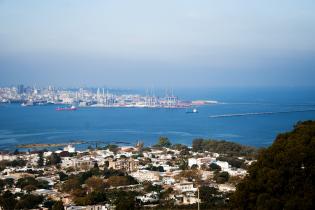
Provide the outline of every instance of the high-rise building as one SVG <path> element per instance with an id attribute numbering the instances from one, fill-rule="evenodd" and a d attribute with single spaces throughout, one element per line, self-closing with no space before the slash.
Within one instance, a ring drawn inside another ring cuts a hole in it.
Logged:
<path id="1" fill-rule="evenodd" d="M 21 84 L 17 86 L 17 93 L 19 94 L 23 94 L 25 92 L 24 85 Z"/>

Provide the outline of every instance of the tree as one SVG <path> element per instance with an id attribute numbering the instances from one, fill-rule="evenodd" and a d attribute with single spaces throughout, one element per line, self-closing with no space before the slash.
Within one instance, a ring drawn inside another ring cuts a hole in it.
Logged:
<path id="1" fill-rule="evenodd" d="M 185 170 L 181 171 L 179 175 L 176 177 L 180 179 L 181 178 L 185 178 L 189 180 L 189 181 L 193 181 L 197 183 L 200 183 L 201 181 L 201 176 L 202 178 L 200 171 L 198 170 Z"/>
<path id="2" fill-rule="evenodd" d="M 138 150 L 139 151 L 141 152 L 143 150 L 144 146 L 144 145 L 143 141 L 138 141 L 138 142 L 135 146 Z"/>
<path id="3" fill-rule="evenodd" d="M 211 163 L 209 166 L 210 170 L 215 171 L 221 171 L 221 167 L 215 163 Z"/>
<path id="4" fill-rule="evenodd" d="M 192 170 L 194 170 L 198 169 L 198 165 L 197 164 L 193 164 L 191 167 Z"/>
<path id="5" fill-rule="evenodd" d="M 59 177 L 60 181 L 64 181 L 68 179 L 68 175 L 61 171 L 62 172 L 58 172 Z"/>
<path id="6" fill-rule="evenodd" d="M 190 155 L 190 151 L 188 147 L 184 147 L 184 148 L 180 150 L 180 155 L 182 156 L 186 156 Z"/>
<path id="7" fill-rule="evenodd" d="M 189 148 L 185 145 L 181 144 L 173 144 L 171 148 L 175 150 L 180 151 L 186 149 L 187 149 Z"/>
<path id="8" fill-rule="evenodd" d="M 52 210 L 64 210 L 64 206 L 62 201 L 61 200 L 56 202 L 55 203 L 52 207 Z"/>
<path id="9" fill-rule="evenodd" d="M 107 183 L 108 185 L 113 186 L 115 187 L 120 186 L 130 185 L 137 184 L 137 182 L 133 177 L 129 176 L 112 176 L 108 178 Z"/>
<path id="10" fill-rule="evenodd" d="M 111 168 L 109 169 L 105 168 L 104 171 L 104 177 L 107 178 L 111 177 L 112 176 L 124 176 L 126 173 L 120 170 L 116 170 Z"/>
<path id="11" fill-rule="evenodd" d="M 144 191 L 149 193 L 150 192 L 154 191 L 156 192 L 160 192 L 162 189 L 161 185 L 153 185 L 152 182 L 148 181 L 145 181 L 141 184 L 143 184 Z"/>
<path id="12" fill-rule="evenodd" d="M 52 210 L 52 206 L 56 203 L 56 201 L 49 199 L 45 200 L 43 203 L 43 207 L 48 208 L 46 209 Z"/>
<path id="13" fill-rule="evenodd" d="M 247 177 L 236 187 L 238 188 L 231 198 L 231 208 L 238 209 L 314 209 L 315 203 L 315 187 L 314 183 L 315 171 L 315 121 L 308 121 L 298 123 L 291 132 L 278 135 L 276 139 L 270 147 L 260 151 L 257 161 L 250 166 Z"/>
<path id="14" fill-rule="evenodd" d="M 7 178 L 5 179 L 4 180 L 4 184 L 8 187 L 10 188 L 13 187 L 14 183 L 14 179 L 12 178 Z"/>
<path id="15" fill-rule="evenodd" d="M 105 148 L 112 152 L 116 154 L 118 152 L 119 148 L 117 145 L 113 144 L 108 144 Z"/>
<path id="16" fill-rule="evenodd" d="M 43 197 L 42 196 L 38 196 L 30 194 L 26 194 L 26 195 L 21 196 L 20 200 L 16 203 L 15 208 L 16 209 L 39 209 L 37 208 L 40 203 L 42 203 L 43 199 Z"/>
<path id="17" fill-rule="evenodd" d="M 230 176 L 229 177 L 229 173 L 225 171 L 221 172 L 220 172 L 215 175 L 215 177 L 214 177 L 217 183 L 222 184 L 228 181 Z"/>
<path id="18" fill-rule="evenodd" d="M 236 156 L 242 156 L 251 157 L 256 155 L 257 153 L 257 149 L 248 146 L 244 146 L 237 143 L 224 141 L 210 140 L 198 139 L 194 139 L 192 145 L 192 150 L 195 152 L 202 152 L 206 151 L 218 153 L 222 153 L 231 155 Z"/>
<path id="19" fill-rule="evenodd" d="M 5 186 L 5 181 L 1 179 L 0 180 L 0 191 L 1 193 L 4 188 Z"/>
<path id="20" fill-rule="evenodd" d="M 180 159 L 178 165 L 179 165 L 179 169 L 182 170 L 187 170 L 188 168 L 188 160 L 186 159 Z"/>
<path id="21" fill-rule="evenodd" d="M 229 157 L 221 156 L 217 158 L 217 160 L 222 161 L 228 162 L 230 166 L 231 165 L 232 167 L 239 168 L 245 168 L 245 163 L 244 165 L 245 160 L 242 160 L 236 157 Z"/>
<path id="22" fill-rule="evenodd" d="M 153 166 L 152 164 L 148 164 L 150 165 L 145 169 L 147 170 L 154 171 L 165 172 L 164 167 L 162 166 Z"/>
<path id="23" fill-rule="evenodd" d="M 52 153 L 47 159 L 47 165 L 56 165 L 60 163 L 61 163 L 61 159 L 59 155 L 55 153 Z"/>
<path id="24" fill-rule="evenodd" d="M 114 203 L 116 206 L 116 210 L 131 210 L 135 209 L 135 193 L 131 191 L 119 191 L 115 197 L 116 197 L 116 199 Z"/>
<path id="25" fill-rule="evenodd" d="M 18 155 L 19 154 L 19 150 L 18 149 L 14 149 L 16 150 L 12 153 L 15 155 Z"/>
<path id="26" fill-rule="evenodd" d="M 106 195 L 104 191 L 94 191 L 92 192 L 87 195 L 88 205 L 93 205 L 104 202 L 107 200 Z"/>
<path id="27" fill-rule="evenodd" d="M 202 139 L 194 139 L 192 145 L 192 150 L 195 152 L 200 152 L 204 151 L 203 145 L 205 144 L 203 144 L 204 140 Z"/>
<path id="28" fill-rule="evenodd" d="M 85 183 L 86 185 L 90 192 L 91 191 L 100 191 L 104 190 L 105 186 L 105 184 L 102 178 L 96 177 L 97 176 L 93 176 L 89 178 L 85 181 Z"/>
<path id="29" fill-rule="evenodd" d="M 80 189 L 81 187 L 81 186 L 80 182 L 78 178 L 71 178 L 67 180 L 63 183 L 62 187 L 62 191 L 67 192 L 71 192 L 76 189 Z"/>
<path id="30" fill-rule="evenodd" d="M 200 201 L 201 199 L 201 205 L 202 209 L 221 209 L 220 207 L 225 207 L 225 196 L 222 194 L 215 188 L 207 186 L 201 186 L 199 189 Z M 222 209 L 226 209 L 227 208 L 222 208 Z M 196 191 L 196 195 L 197 197 L 197 193 Z"/>
<path id="31" fill-rule="evenodd" d="M 166 137 L 161 136 L 158 141 L 158 143 L 154 146 L 159 147 L 167 147 L 167 148 L 171 146 L 172 145 L 169 139 Z"/>
<path id="32" fill-rule="evenodd" d="M 43 152 L 39 152 L 38 154 L 38 158 L 37 165 L 40 167 L 44 166 L 44 161 Z"/>
<path id="33" fill-rule="evenodd" d="M 33 177 L 26 177 L 18 179 L 17 184 L 16 182 L 16 186 L 23 189 L 27 188 L 28 189 L 37 189 L 38 185 L 39 187 L 39 182 Z"/>
<path id="34" fill-rule="evenodd" d="M 0 208 L 1 206 L 3 210 L 10 210 L 14 209 L 15 206 L 17 201 L 15 195 L 14 195 L 9 191 L 5 191 L 0 197 Z"/>

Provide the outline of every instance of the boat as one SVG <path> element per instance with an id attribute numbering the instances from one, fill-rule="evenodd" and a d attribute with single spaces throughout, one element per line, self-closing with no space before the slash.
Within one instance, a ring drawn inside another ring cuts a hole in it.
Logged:
<path id="1" fill-rule="evenodd" d="M 31 101 L 27 101 L 29 102 L 25 102 L 20 105 L 24 107 L 28 106 L 32 106 L 35 104 Z"/>
<path id="2" fill-rule="evenodd" d="M 74 111 L 78 109 L 74 106 L 70 106 L 72 107 L 58 107 L 57 106 L 56 111 Z"/>
<path id="3" fill-rule="evenodd" d="M 191 109 L 193 110 L 189 110 L 185 112 L 189 114 L 190 113 L 198 113 L 198 110 L 195 108 Z"/>

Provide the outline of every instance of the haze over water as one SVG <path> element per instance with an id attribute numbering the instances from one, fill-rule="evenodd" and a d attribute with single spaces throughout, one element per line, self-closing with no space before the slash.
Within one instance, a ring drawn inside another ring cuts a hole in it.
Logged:
<path id="1" fill-rule="evenodd" d="M 112 142 L 113 141 L 121 141 L 133 144 L 138 140 L 142 140 L 148 146 L 154 144 L 159 136 L 168 136 L 173 143 L 180 143 L 190 145 L 194 138 L 206 138 L 227 140 L 258 147 L 265 147 L 271 144 L 278 133 L 289 131 L 295 123 L 301 120 L 315 119 L 315 112 L 297 112 L 268 115 L 210 118 L 209 115 L 214 115 L 259 112 L 271 112 L 305 110 L 315 109 L 315 96 L 311 88 L 295 89 L 291 88 L 281 89 L 224 89 L 203 89 L 177 90 L 178 95 L 183 99 L 210 99 L 217 100 L 222 103 L 206 106 L 198 107 L 199 114 L 186 114 L 186 109 L 158 109 L 136 108 L 81 108 L 73 112 L 55 112 L 56 106 L 44 106 L 22 107 L 16 104 L 5 104 L 0 106 L 0 149 L 14 149 L 15 144 L 36 143 L 63 143 L 75 140 Z M 89 144 L 79 146 L 84 148 Z"/>

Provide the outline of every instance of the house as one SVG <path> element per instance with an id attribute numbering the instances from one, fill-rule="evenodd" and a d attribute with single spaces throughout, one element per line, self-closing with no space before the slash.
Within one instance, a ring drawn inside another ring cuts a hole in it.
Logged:
<path id="1" fill-rule="evenodd" d="M 74 163 L 74 167 L 75 169 L 79 169 L 80 171 L 80 169 L 87 170 L 93 168 L 97 162 L 95 160 L 91 159 L 78 159 L 80 160 L 75 160 Z"/>
<path id="2" fill-rule="evenodd" d="M 159 181 L 160 179 L 160 173 L 155 171 L 142 170 L 138 170 L 140 171 L 137 171 L 129 174 L 133 177 L 138 181 L 140 182 L 149 181 L 153 182 L 155 181 Z"/>
<path id="3" fill-rule="evenodd" d="M 8 161 L 12 161 L 17 159 L 17 156 L 3 153 L 4 154 L 0 154 L 0 161 L 7 160 Z"/>
<path id="4" fill-rule="evenodd" d="M 66 145 L 68 146 L 64 147 L 63 151 L 66 151 L 70 153 L 75 153 L 76 151 L 75 147 L 72 145 Z"/>
<path id="5" fill-rule="evenodd" d="M 228 171 L 230 167 L 228 163 L 229 162 L 223 161 L 214 161 L 214 163 L 220 166 L 222 171 Z"/>
<path id="6" fill-rule="evenodd" d="M 79 159 L 71 157 L 64 157 L 63 159 L 62 157 L 62 162 L 61 164 L 62 168 L 67 168 L 72 167 L 78 170 L 87 170 L 93 168 L 97 162 L 93 159 L 88 157 Z"/>
<path id="7" fill-rule="evenodd" d="M 183 181 L 184 182 L 176 183 L 174 186 L 175 190 L 179 191 L 180 192 L 193 192 L 198 191 L 196 190 L 198 189 L 193 187 L 193 182 Z"/>
<path id="8" fill-rule="evenodd" d="M 194 193 L 182 193 L 182 194 L 171 196 L 171 199 L 174 199 L 177 206 L 178 205 L 187 205 L 194 204 L 198 202 L 198 199 Z"/>
<path id="9" fill-rule="evenodd" d="M 175 178 L 172 176 L 163 176 L 162 181 L 163 183 L 167 185 L 171 185 L 175 183 Z"/>
<path id="10" fill-rule="evenodd" d="M 189 167 L 192 167 L 194 165 L 198 165 L 198 167 L 201 167 L 203 165 L 209 165 L 212 161 L 216 160 L 214 158 L 210 157 L 205 157 L 201 158 L 190 158 L 188 159 L 188 163 Z"/>
<path id="11" fill-rule="evenodd" d="M 198 202 L 198 199 L 194 193 L 187 193 L 183 195 L 183 197 L 182 204 L 187 205 L 194 204 Z"/>
<path id="12" fill-rule="evenodd" d="M 108 164 L 108 168 L 112 168 L 116 170 L 121 170 L 129 172 L 133 172 L 138 170 L 139 162 L 140 161 L 132 158 L 120 158 L 120 159 L 113 160 L 115 159 L 109 159 Z"/>
<path id="13" fill-rule="evenodd" d="M 159 201 L 159 197 L 157 193 L 158 192 L 150 192 L 152 193 L 148 193 L 142 196 L 138 196 L 136 197 L 136 201 L 143 203 L 143 204 L 156 203 Z"/>
<path id="14" fill-rule="evenodd" d="M 109 210 L 110 208 L 110 206 L 108 205 L 92 205 L 88 206 L 71 206 L 65 207 L 65 210 Z"/>

